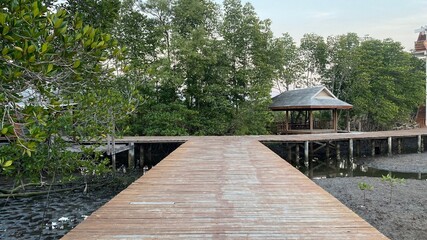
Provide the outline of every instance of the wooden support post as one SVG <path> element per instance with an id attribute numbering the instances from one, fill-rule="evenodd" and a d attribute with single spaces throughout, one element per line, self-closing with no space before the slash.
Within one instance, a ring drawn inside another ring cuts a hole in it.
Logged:
<path id="1" fill-rule="evenodd" d="M 111 155 L 112 151 L 111 150 L 111 140 L 110 135 L 107 135 L 107 155 Z"/>
<path id="2" fill-rule="evenodd" d="M 374 157 L 375 155 L 375 140 L 371 140 L 371 156 Z"/>
<path id="3" fill-rule="evenodd" d="M 152 144 L 149 144 L 148 149 L 148 159 L 151 165 L 152 165 Z"/>
<path id="4" fill-rule="evenodd" d="M 296 165 L 299 166 L 300 157 L 299 154 L 299 145 L 300 144 L 296 143 L 296 148 L 295 152 L 296 158 L 295 156 Z"/>
<path id="5" fill-rule="evenodd" d="M 337 109 L 333 109 L 333 120 L 334 128 L 334 132 L 337 132 L 338 130 L 338 118 Z"/>
<path id="6" fill-rule="evenodd" d="M 307 168 L 309 164 L 309 141 L 305 141 L 304 144 L 304 163 Z"/>
<path id="7" fill-rule="evenodd" d="M 116 156 L 115 152 L 111 154 L 112 158 L 112 167 L 113 171 L 116 171 Z"/>
<path id="8" fill-rule="evenodd" d="M 292 149 L 289 143 L 286 143 L 287 151 L 287 158 L 288 158 L 287 160 L 291 162 L 292 162 Z"/>
<path id="9" fill-rule="evenodd" d="M 128 169 L 131 170 L 129 169 L 134 169 L 135 167 L 135 146 L 134 142 L 131 142 L 127 145 L 129 146 L 128 155 Z"/>
<path id="10" fill-rule="evenodd" d="M 326 150 L 326 163 L 329 168 L 330 162 L 329 163 L 330 159 L 330 141 L 327 141 L 326 144 L 325 148 L 326 146 L 325 152 Z"/>
<path id="11" fill-rule="evenodd" d="M 402 152 L 402 139 L 400 138 L 397 139 L 398 149 L 398 154 L 401 154 Z"/>
<path id="12" fill-rule="evenodd" d="M 286 111 L 285 124 L 285 129 L 286 135 L 288 133 L 289 129 L 289 111 Z"/>
<path id="13" fill-rule="evenodd" d="M 335 146 L 336 154 L 335 163 L 334 163 L 336 167 L 341 168 L 341 155 L 340 146 L 339 142 L 336 142 Z"/>
<path id="14" fill-rule="evenodd" d="M 336 146 L 336 157 L 337 161 L 340 161 L 341 160 L 340 149 L 340 145 L 337 141 Z"/>
<path id="15" fill-rule="evenodd" d="M 329 161 L 330 157 L 330 141 L 327 141 L 326 144 L 325 149 L 326 153 L 326 157 Z"/>
<path id="16" fill-rule="evenodd" d="M 388 156 L 391 156 L 392 154 L 392 137 L 388 137 L 387 141 L 388 139 Z"/>
<path id="17" fill-rule="evenodd" d="M 138 166 L 141 168 L 143 168 L 144 164 L 145 164 L 144 161 L 145 160 L 144 155 L 144 148 L 143 144 L 140 144 L 139 147 L 140 156 L 138 160 Z"/>
<path id="18" fill-rule="evenodd" d="M 353 139 L 349 139 L 349 160 L 352 165 L 353 163 L 354 156 L 353 149 Z"/>
<path id="19" fill-rule="evenodd" d="M 309 117 L 310 131 L 313 131 L 314 127 L 314 125 L 313 112 L 311 109 L 309 112 Z"/>
<path id="20" fill-rule="evenodd" d="M 113 171 L 116 171 L 116 154 L 115 139 L 113 135 L 112 138 L 112 165 Z"/>
<path id="21" fill-rule="evenodd" d="M 360 141 L 356 141 L 356 151 L 357 157 L 360 157 L 361 155 L 361 151 L 360 144 L 361 146 L 361 141 L 359 140 Z"/>
<path id="22" fill-rule="evenodd" d="M 421 147 L 422 143 L 422 139 L 421 135 L 418 135 L 418 153 L 421 153 L 422 151 Z"/>

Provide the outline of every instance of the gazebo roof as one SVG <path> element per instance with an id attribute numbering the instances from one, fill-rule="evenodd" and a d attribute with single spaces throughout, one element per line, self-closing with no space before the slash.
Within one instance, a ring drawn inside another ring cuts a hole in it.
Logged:
<path id="1" fill-rule="evenodd" d="M 313 110 L 318 109 L 350 109 L 353 107 L 352 105 L 340 100 L 336 97 L 324 86 L 318 86 L 309 88 L 293 90 L 284 92 L 272 98 L 273 103 L 269 107 L 272 111 L 288 110 L 306 110 L 311 109 Z"/>

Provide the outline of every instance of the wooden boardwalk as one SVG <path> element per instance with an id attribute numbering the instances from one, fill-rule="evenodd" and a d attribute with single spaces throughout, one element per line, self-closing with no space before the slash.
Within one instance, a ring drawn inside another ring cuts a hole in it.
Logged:
<path id="1" fill-rule="evenodd" d="M 305 176 L 259 142 L 257 137 L 193 137 L 172 153 L 146 174 L 94 213 L 66 235 L 63 239 L 387 239 L 374 228 Z"/>

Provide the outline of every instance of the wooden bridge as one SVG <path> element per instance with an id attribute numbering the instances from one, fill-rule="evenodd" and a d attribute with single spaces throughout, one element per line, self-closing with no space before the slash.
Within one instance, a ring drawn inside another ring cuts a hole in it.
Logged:
<path id="1" fill-rule="evenodd" d="M 388 239 L 378 231 L 305 176 L 267 148 L 259 141 L 277 141 L 305 143 L 312 141 L 346 141 L 353 142 L 362 139 L 385 139 L 390 152 L 394 141 L 404 138 L 414 137 L 418 139 L 418 148 L 423 149 L 423 140 L 427 131 L 418 129 L 408 131 L 348 134 L 289 136 L 206 137 L 130 137 L 122 139 L 123 142 L 141 143 L 158 142 L 186 142 L 150 171 L 94 213 L 66 235 L 63 239 L 287 239 Z"/>

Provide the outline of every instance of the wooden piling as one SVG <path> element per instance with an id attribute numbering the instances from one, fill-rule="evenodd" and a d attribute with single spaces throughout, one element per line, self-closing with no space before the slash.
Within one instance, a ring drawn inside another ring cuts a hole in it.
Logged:
<path id="1" fill-rule="evenodd" d="M 116 154 L 115 139 L 116 138 L 112 137 L 112 153 L 111 151 L 112 157 L 112 165 L 113 171 L 116 171 Z"/>
<path id="2" fill-rule="evenodd" d="M 309 164 L 309 141 L 305 141 L 304 144 L 304 163 L 307 167 Z"/>
<path id="3" fill-rule="evenodd" d="M 289 162 L 290 161 L 291 163 L 292 159 L 292 149 L 289 143 L 286 143 L 287 153 L 287 157 Z"/>
<path id="4" fill-rule="evenodd" d="M 326 144 L 325 148 L 327 149 L 325 149 L 326 153 L 326 163 L 329 168 L 330 162 L 329 163 L 330 159 L 330 141 L 327 141 Z"/>
<path id="5" fill-rule="evenodd" d="M 358 142 L 356 139 L 355 143 L 356 151 L 355 149 L 356 153 L 355 153 L 357 157 L 360 157 L 361 154 L 360 149 L 361 151 L 360 146 L 361 144 L 360 139 Z"/>
<path id="6" fill-rule="evenodd" d="M 295 153 L 295 157 L 296 155 L 295 160 L 297 165 L 299 165 L 300 158 L 299 153 L 299 145 L 297 142 L 295 148 L 296 148 Z"/>
<path id="7" fill-rule="evenodd" d="M 337 162 L 341 160 L 340 145 L 338 141 L 336 144 L 336 158 Z"/>
<path id="8" fill-rule="evenodd" d="M 397 139 L 398 150 L 398 154 L 401 154 L 402 152 L 402 139 L 400 138 Z"/>
<path id="9" fill-rule="evenodd" d="M 135 143 L 133 142 L 131 142 L 127 145 L 129 146 L 128 155 L 128 169 L 134 169 L 135 167 Z"/>
<path id="10" fill-rule="evenodd" d="M 388 156 L 391 156 L 392 154 L 392 137 L 388 137 L 387 141 L 388 139 Z"/>
<path id="11" fill-rule="evenodd" d="M 371 140 L 371 156 L 374 157 L 375 155 L 375 140 Z"/>
<path id="12" fill-rule="evenodd" d="M 140 154 L 138 159 L 137 162 L 138 160 L 137 165 L 140 167 L 138 168 L 143 168 L 144 164 L 144 148 L 143 144 L 139 144 L 139 154 Z"/>
<path id="13" fill-rule="evenodd" d="M 152 163 L 152 144 L 149 144 L 148 149 L 148 160 L 150 163 L 151 165 Z"/>
<path id="14" fill-rule="evenodd" d="M 418 153 L 421 153 L 422 151 L 421 147 L 422 143 L 422 136 L 420 135 L 418 135 Z"/>
<path id="15" fill-rule="evenodd" d="M 111 155 L 112 159 L 112 167 L 113 171 L 116 171 L 116 154 L 114 153 Z"/>
<path id="16" fill-rule="evenodd" d="M 353 149 L 354 145 L 353 147 L 353 139 L 349 139 L 349 160 L 352 165 L 354 157 Z"/>

